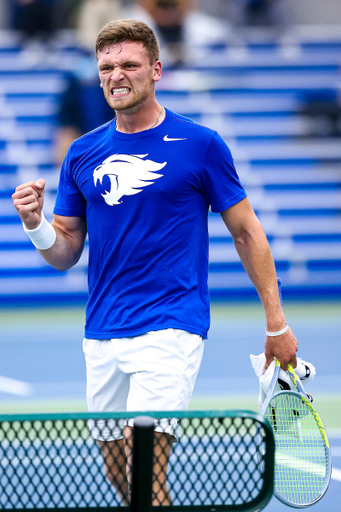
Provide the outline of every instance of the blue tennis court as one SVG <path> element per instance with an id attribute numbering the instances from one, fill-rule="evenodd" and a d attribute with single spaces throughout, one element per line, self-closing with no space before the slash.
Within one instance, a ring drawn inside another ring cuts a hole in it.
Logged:
<path id="1" fill-rule="evenodd" d="M 84 312 L 82 308 L 48 309 L 35 309 L 1 309 L 0 314 L 1 329 L 0 392 L 2 408 L 17 401 L 28 404 L 35 400 L 84 400 L 85 392 L 85 368 L 82 350 Z M 264 339 L 264 320 L 261 305 L 223 305 L 215 304 L 212 308 L 212 324 L 206 344 L 204 356 L 195 391 L 195 400 L 206 396 L 217 398 L 227 396 L 231 398 L 236 395 L 252 396 L 256 405 L 258 384 L 249 359 L 250 353 L 257 354 L 262 352 Z M 312 303 L 288 304 L 285 309 L 288 320 L 299 341 L 299 356 L 313 363 L 317 370 L 316 378 L 309 388 L 312 394 L 332 395 L 341 389 L 341 369 L 337 358 L 333 356 L 339 352 L 339 335 L 341 327 L 340 303 Z"/>
<path id="2" fill-rule="evenodd" d="M 85 411 L 85 368 L 82 351 L 82 344 L 84 313 L 82 308 L 46 309 L 2 309 L 0 313 L 1 330 L 0 389 L 0 412 L 69 411 Z M 212 307 L 212 325 L 209 338 L 206 343 L 204 357 L 191 406 L 192 409 L 241 408 L 257 410 L 258 384 L 249 360 L 250 353 L 257 354 L 262 351 L 264 336 L 264 322 L 261 306 L 254 304 L 244 304 L 236 305 L 215 303 Z M 330 487 L 324 499 L 313 507 L 316 512 L 326 512 L 332 509 L 341 492 L 341 372 L 336 355 L 339 351 L 339 334 L 341 329 L 340 304 L 336 302 L 288 303 L 285 309 L 288 322 L 299 340 L 299 355 L 316 366 L 317 374 L 314 381 L 307 390 L 313 394 L 315 406 L 327 425 L 331 444 L 334 472 Z M 286 507 L 273 498 L 266 508 L 268 512 L 284 512 Z"/>

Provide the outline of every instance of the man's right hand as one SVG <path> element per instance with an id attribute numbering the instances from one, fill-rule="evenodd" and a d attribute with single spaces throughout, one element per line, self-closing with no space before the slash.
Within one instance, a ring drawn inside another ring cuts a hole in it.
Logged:
<path id="1" fill-rule="evenodd" d="M 42 178 L 36 181 L 37 182 L 32 181 L 18 186 L 15 192 L 12 196 L 13 203 L 22 221 L 27 229 L 34 229 L 38 227 L 42 219 L 42 211 L 44 199 L 44 194 L 45 182 Z"/>

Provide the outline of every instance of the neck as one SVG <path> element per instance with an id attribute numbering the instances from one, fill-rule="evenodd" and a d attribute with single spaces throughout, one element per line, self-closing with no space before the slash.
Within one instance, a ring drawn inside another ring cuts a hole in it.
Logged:
<path id="1" fill-rule="evenodd" d="M 161 124 L 165 116 L 164 108 L 156 102 L 156 105 L 155 105 L 149 109 L 143 109 L 143 112 L 140 111 L 132 113 L 122 112 L 118 111 L 116 121 L 116 130 L 123 133 L 135 133 L 148 130 L 153 128 Z"/>

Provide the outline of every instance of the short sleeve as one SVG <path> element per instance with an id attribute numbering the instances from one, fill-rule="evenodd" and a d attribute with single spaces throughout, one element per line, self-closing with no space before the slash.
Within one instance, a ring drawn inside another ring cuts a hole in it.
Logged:
<path id="1" fill-rule="evenodd" d="M 61 169 L 58 189 L 54 211 L 55 214 L 65 216 L 86 216 L 86 201 L 78 186 L 72 172 L 72 164 L 70 154 L 71 146 L 65 158 Z"/>
<path id="2" fill-rule="evenodd" d="M 219 135 L 215 132 L 207 149 L 204 161 L 203 180 L 203 184 L 206 196 L 213 212 L 218 213 L 224 211 L 235 204 L 239 202 L 246 197 L 246 193 L 240 182 L 234 163 L 230 149 Z"/>

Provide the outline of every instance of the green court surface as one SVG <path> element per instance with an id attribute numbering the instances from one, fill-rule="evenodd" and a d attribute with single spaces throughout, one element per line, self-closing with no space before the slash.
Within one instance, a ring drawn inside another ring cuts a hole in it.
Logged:
<path id="1" fill-rule="evenodd" d="M 41 324 L 56 325 L 61 323 L 65 324 L 78 325 L 81 333 L 83 329 L 85 314 L 84 308 L 79 306 L 51 307 L 25 307 L 16 308 L 3 306 L 0 310 L 0 326 L 8 326 L 19 327 L 18 322 L 26 327 Z M 300 319 L 307 323 L 313 319 L 326 322 L 330 319 L 338 319 L 341 326 L 341 301 L 307 301 L 293 302 L 292 301 L 285 303 L 284 311 L 289 320 Z M 240 302 L 236 303 L 228 302 L 212 302 L 211 307 L 212 326 L 216 320 L 236 321 L 247 322 L 264 320 L 264 313 L 260 302 Z"/>
<path id="2" fill-rule="evenodd" d="M 210 398 L 200 397 L 194 397 L 191 402 L 190 408 L 194 410 L 209 409 L 226 409 L 224 410 L 233 409 L 257 410 L 257 396 L 244 396 L 243 395 L 234 398 L 228 397 L 223 397 L 219 398 L 215 397 Z M 326 428 L 337 429 L 341 429 L 341 393 L 337 394 L 325 395 L 314 395 L 314 405 L 323 419 Z"/>
<path id="3" fill-rule="evenodd" d="M 0 413 L 4 414 L 52 412 L 85 412 L 87 408 L 85 399 L 80 400 L 26 401 L 18 401 L 10 403 L 0 402 Z M 240 409 L 244 410 L 257 411 L 257 394 L 253 395 L 236 395 L 235 397 L 227 396 L 206 396 L 202 397 L 198 396 L 193 397 L 189 407 L 190 410 L 233 410 Z M 341 432 L 341 394 L 321 395 L 314 395 L 314 405 L 322 418 L 327 429 L 339 429 Z"/>

